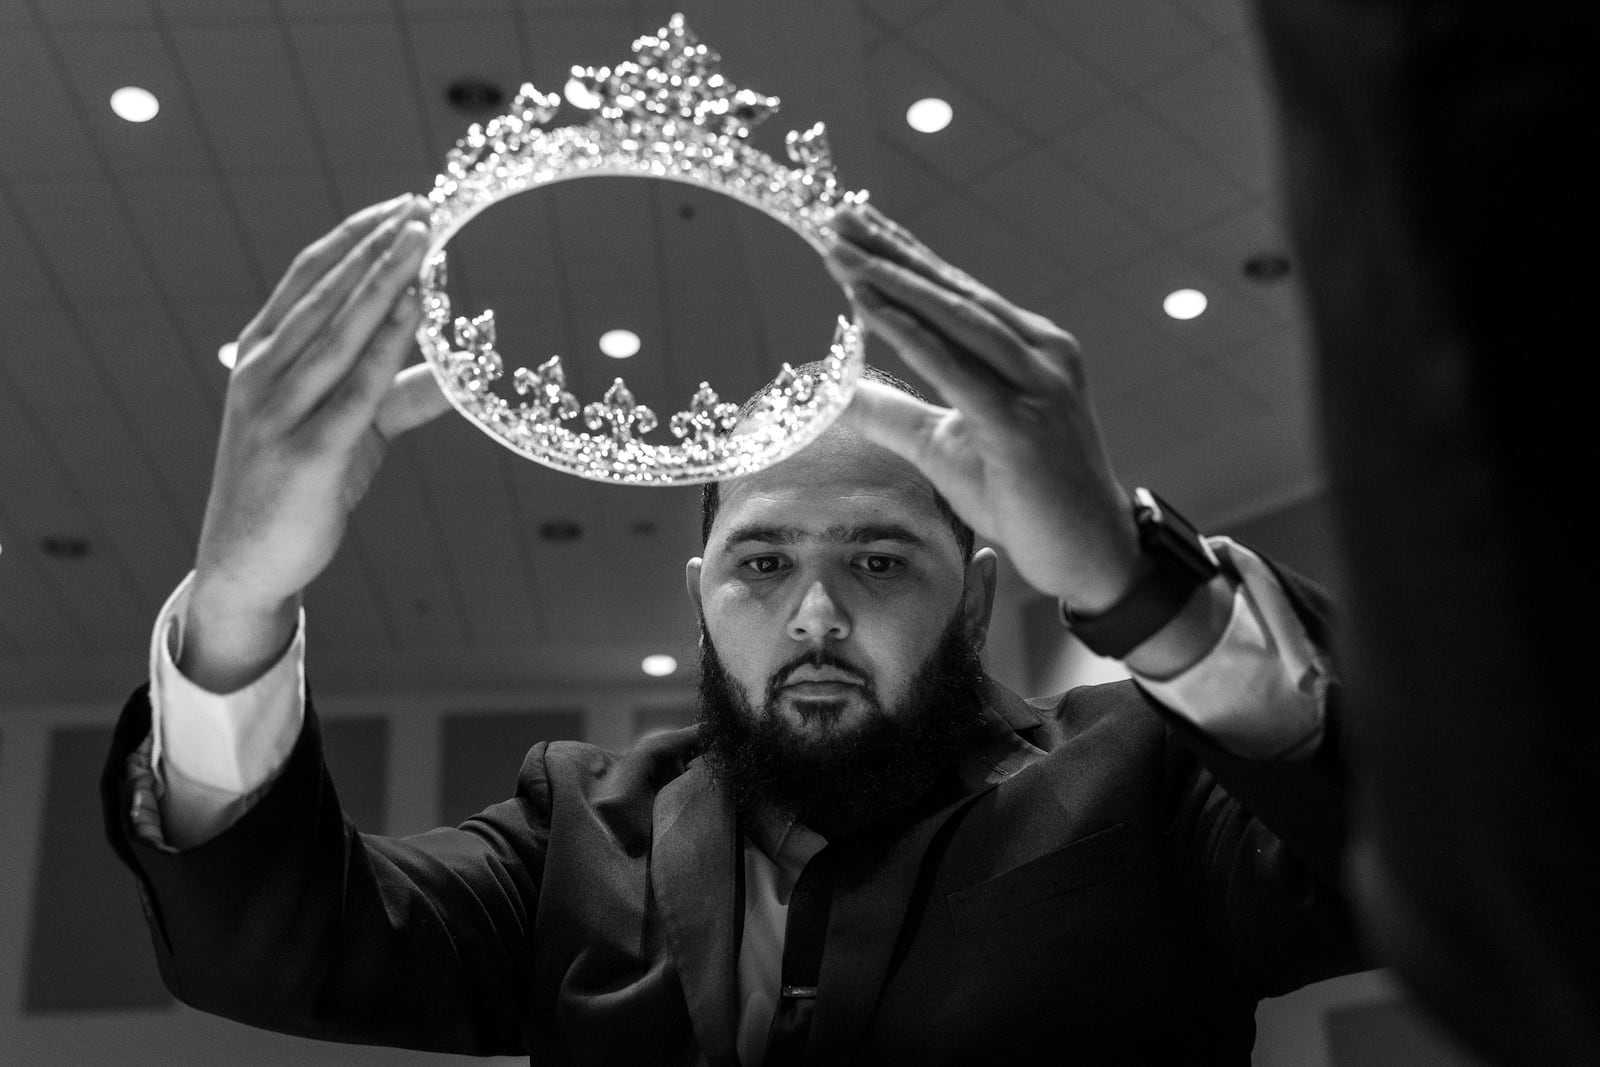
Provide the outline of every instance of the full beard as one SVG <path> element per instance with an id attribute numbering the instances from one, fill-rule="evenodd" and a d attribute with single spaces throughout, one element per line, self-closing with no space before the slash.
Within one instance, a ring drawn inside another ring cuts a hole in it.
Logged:
<path id="1" fill-rule="evenodd" d="M 957 758 L 969 748 L 981 721 L 980 688 L 983 676 L 979 654 L 958 611 L 947 625 L 937 645 L 915 674 L 905 698 L 893 708 L 884 709 L 869 681 L 862 693 L 870 707 L 860 723 L 847 729 L 837 727 L 826 713 L 820 713 L 824 726 L 818 737 L 803 736 L 777 709 L 779 682 L 794 663 L 774 675 L 760 709 L 753 708 L 745 689 L 728 676 L 703 625 L 700 680 L 702 737 L 711 769 L 742 817 L 761 812 L 792 818 L 830 839 L 867 830 L 913 812 L 945 782 L 954 783 Z M 824 651 L 806 660 L 814 666 L 851 667 Z"/>

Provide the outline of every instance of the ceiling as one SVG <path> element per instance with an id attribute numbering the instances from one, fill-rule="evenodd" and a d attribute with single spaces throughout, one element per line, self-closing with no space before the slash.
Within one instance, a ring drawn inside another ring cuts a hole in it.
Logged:
<path id="1" fill-rule="evenodd" d="M 770 149 L 787 130 L 826 120 L 841 175 L 955 263 L 1079 335 L 1116 467 L 1127 484 L 1150 484 L 1214 530 L 1305 495 L 1319 483 L 1307 412 L 1307 365 L 1292 279 L 1261 284 L 1241 271 L 1247 257 L 1282 250 L 1268 106 L 1246 11 L 1236 0 L 682 0 L 677 5 L 629 0 L 0 0 L 0 571 L 0 706 L 115 698 L 136 682 L 152 616 L 189 564 L 204 505 L 227 372 L 215 355 L 255 311 L 295 252 L 355 208 L 406 190 L 426 191 L 448 147 L 472 119 L 449 107 L 446 86 L 464 76 L 558 90 L 572 64 L 612 64 L 680 7 L 736 83 L 782 97 L 782 109 L 757 135 Z M 642 655 L 662 650 L 692 660 L 696 630 L 682 587 L 682 561 L 697 549 L 696 491 L 611 488 L 559 475 L 510 454 L 451 413 L 396 445 L 336 562 L 311 593 L 312 677 L 324 690 L 636 683 Z M 656 410 L 676 410 L 684 380 L 708 378 L 728 397 L 743 396 L 785 361 L 820 356 L 841 300 L 804 244 L 751 211 L 688 187 L 619 179 L 540 190 L 486 212 L 451 248 L 459 300 L 496 308 L 518 363 L 562 353 L 585 400 L 620 372 Z M 132 83 L 156 92 L 163 108 L 152 123 L 126 124 L 106 106 L 111 90 Z M 931 94 L 952 102 L 956 120 L 940 134 L 916 134 L 903 121 L 907 104 Z M 625 364 L 597 354 L 598 334 L 620 324 L 641 334 L 645 351 Z M 1161 297 L 1180 286 L 1206 291 L 1209 310 L 1187 323 L 1164 317 Z M 576 540 L 545 539 L 546 524 L 579 528 Z M 892 354 L 872 358 L 905 374 Z"/>

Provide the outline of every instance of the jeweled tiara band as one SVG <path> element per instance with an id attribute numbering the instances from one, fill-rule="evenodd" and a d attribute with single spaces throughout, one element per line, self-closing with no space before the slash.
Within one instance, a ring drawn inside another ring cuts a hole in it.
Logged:
<path id="1" fill-rule="evenodd" d="M 866 200 L 866 192 L 844 192 L 837 182 L 822 123 L 786 136 L 789 167 L 747 144 L 750 129 L 777 109 L 778 99 L 735 87 L 718 71 L 720 58 L 691 34 L 679 14 L 664 29 L 633 42 L 633 60 L 612 68 L 574 67 L 569 101 L 594 113 L 583 123 L 548 129 L 560 99 L 524 83 L 507 114 L 473 127 L 454 147 L 431 192 L 434 244 L 420 277 L 425 318 L 417 337 L 439 383 L 456 410 L 507 448 L 558 470 L 594 480 L 636 485 L 682 485 L 747 474 L 779 461 L 815 439 L 849 403 L 864 362 L 861 325 L 841 317 L 819 372 L 798 375 L 785 363 L 771 385 L 743 416 L 705 382 L 665 427 L 677 443 L 646 441 L 659 422 L 618 377 L 600 400 L 582 405 L 568 389 L 560 356 L 513 372 L 511 382 L 519 401 L 509 401 L 491 388 L 504 374 L 504 357 L 497 351 L 493 310 L 454 317 L 446 286 L 446 244 L 472 217 L 503 198 L 555 182 L 601 176 L 632 176 L 680 181 L 721 193 L 765 212 L 824 253 L 837 207 Z"/>

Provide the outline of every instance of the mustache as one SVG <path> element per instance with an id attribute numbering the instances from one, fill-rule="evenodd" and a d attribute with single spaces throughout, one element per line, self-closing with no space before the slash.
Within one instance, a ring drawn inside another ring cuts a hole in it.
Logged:
<path id="1" fill-rule="evenodd" d="M 795 657 L 772 674 L 767 687 L 767 700 L 770 705 L 795 671 L 805 667 L 816 669 L 829 668 L 846 674 L 856 681 L 869 696 L 875 697 L 875 690 L 869 673 L 828 648 L 819 648 L 801 654 Z"/>

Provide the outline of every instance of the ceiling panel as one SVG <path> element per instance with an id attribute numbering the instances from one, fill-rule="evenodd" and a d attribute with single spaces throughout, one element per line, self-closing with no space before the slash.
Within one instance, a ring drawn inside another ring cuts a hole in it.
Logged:
<path id="1" fill-rule="evenodd" d="M 962 83 L 899 43 L 890 43 L 873 53 L 871 64 L 871 102 L 882 136 L 957 186 L 1026 154 L 1033 143 L 984 104 L 979 103 Z M 908 105 L 925 96 L 945 98 L 952 106 L 955 115 L 950 126 L 935 138 L 911 129 L 904 120 Z M 891 203 L 892 210 L 910 210 Z"/>
<path id="2" fill-rule="evenodd" d="M 102 179 L 85 175 L 42 181 L 14 182 L 11 187 L 17 210 L 31 232 L 34 245 L 47 261 L 47 269 L 60 281 L 74 303 L 92 301 L 156 304 L 162 298 L 150 271 L 151 257 L 132 231 L 118 190 Z"/>
<path id="3" fill-rule="evenodd" d="M 1238 181 L 1172 135 L 1167 127 L 1134 102 L 1122 102 L 1094 114 L 1064 130 L 1062 141 L 1070 146 L 1071 157 L 1082 174 L 1091 179 L 1140 220 L 1163 233 L 1181 233 L 1235 209 L 1248 195 Z"/>
<path id="4" fill-rule="evenodd" d="M 1145 224 L 1137 220 L 1060 162 L 1053 153 L 1034 152 L 977 183 L 973 191 L 996 215 L 1010 222 L 1011 240 L 1030 240 L 1050 253 L 1063 267 L 1059 280 L 1063 285 L 1127 262 L 1152 248 L 1160 238 Z M 1052 211 L 1031 216 L 1016 206 L 1050 202 Z"/>
<path id="5" fill-rule="evenodd" d="M 96 169 L 95 149 L 83 126 L 77 106 L 47 48 L 45 36 L 37 32 L 9 31 L 0 36 L 0 99 L 17 102 L 26 101 L 28 105 L 0 108 L 0 143 L 5 145 L 6 174 L 14 178 L 65 173 L 83 173 Z"/>
<path id="6" fill-rule="evenodd" d="M 256 26 L 273 22 L 273 5 L 256 0 L 146 0 L 168 25 L 179 27 L 217 25 L 237 27 Z"/>
<path id="7" fill-rule="evenodd" d="M 532 80 L 542 92 L 559 92 L 573 66 L 613 66 L 629 57 L 628 49 L 635 37 L 658 28 L 676 8 L 668 3 L 629 3 L 624 5 L 592 3 L 568 7 L 545 16 L 536 10 L 523 13 L 521 45 L 529 69 L 521 73 L 521 80 Z"/>
<path id="8" fill-rule="evenodd" d="M 1004 122 L 1035 136 L 1045 135 L 1109 103 L 1115 94 L 1111 86 L 1072 53 L 1038 32 L 1034 22 L 1020 17 L 1005 4 L 950 4 L 920 22 L 906 34 L 930 66 L 949 75 Z"/>
<path id="9" fill-rule="evenodd" d="M 280 170 L 227 175 L 226 187 L 248 239 L 248 247 L 238 250 L 241 258 L 248 257 L 258 275 L 265 279 L 268 289 L 276 286 L 300 250 L 333 228 L 341 218 L 334 199 L 337 194 L 320 170 L 302 171 Z M 232 338 L 248 319 L 248 315 L 226 335 Z"/>
<path id="10" fill-rule="evenodd" d="M 15 195 L 0 179 L 0 309 L 13 304 L 25 306 L 57 302 L 59 291 L 36 252 L 37 247 L 31 236 L 31 226 L 25 227 L 24 221 L 13 206 Z M 4 335 L 15 336 L 11 310 L 0 310 L 0 322 L 5 323 Z"/>
<path id="11" fill-rule="evenodd" d="M 1215 46 L 1215 41 L 1199 22 L 1166 0 L 1052 0 L 1005 0 L 1008 6 L 1032 23 L 1034 29 L 1077 55 L 1113 85 L 1125 90 L 1133 89 Z"/>
<path id="12" fill-rule="evenodd" d="M 69 83 L 80 118 L 100 146 L 99 159 L 116 174 L 191 172 L 209 168 L 209 156 L 193 114 L 186 105 L 183 79 L 157 30 L 141 26 L 137 28 L 101 29 L 60 28 L 46 35 L 46 51 L 55 54 Z M 147 88 L 163 102 L 163 113 L 156 121 L 133 125 L 111 113 L 108 103 L 113 90 L 130 85 Z"/>
<path id="13" fill-rule="evenodd" d="M 1055 299 L 1050 306 L 1056 320 L 1079 340 L 1085 357 L 1092 397 L 1109 398 L 1175 375 L 1186 367 L 1192 358 L 1182 346 L 1153 326 L 1149 308 L 1130 309 L 1124 306 L 1119 296 L 1091 284 L 1075 288 Z"/>
<path id="14" fill-rule="evenodd" d="M 434 161 L 425 140 L 421 117 L 416 113 L 413 77 L 398 27 L 387 19 L 355 22 L 301 22 L 291 28 L 296 73 L 304 80 L 309 108 L 315 117 L 319 146 L 333 166 L 367 170 L 388 168 L 433 167 Z"/>
<path id="15" fill-rule="evenodd" d="M 389 15 L 392 9 L 390 0 L 277 0 L 277 6 L 287 20 L 295 24 L 304 24 L 379 20 Z"/>
<path id="16" fill-rule="evenodd" d="M 1252 25 L 1252 16 L 1248 8 L 1248 0 L 1182 0 L 1181 6 L 1184 10 L 1214 33 L 1225 38 L 1236 38 L 1249 32 Z"/>
<path id="17" fill-rule="evenodd" d="M 1180 288 L 1195 288 L 1205 293 L 1209 301 L 1203 314 L 1191 320 L 1175 320 L 1163 314 L 1152 315 L 1152 321 L 1161 332 L 1194 352 L 1210 358 L 1226 352 L 1234 345 L 1252 340 L 1281 324 L 1242 283 L 1234 281 L 1231 275 L 1210 271 L 1176 249 L 1169 247 L 1103 274 L 1099 282 L 1128 308 L 1156 310 L 1166 295 Z"/>
<path id="18" fill-rule="evenodd" d="M 1277 409 L 1309 418 L 1314 391 L 1314 366 L 1302 332 L 1294 327 L 1285 327 L 1234 349 L 1229 354 L 1224 369 L 1241 387 L 1257 396 L 1264 408 Z"/>
<path id="19" fill-rule="evenodd" d="M 856 7 L 869 21 L 893 29 L 900 29 L 950 4 L 953 0 L 857 0 Z"/>
<path id="20" fill-rule="evenodd" d="M 232 256 L 218 263 L 213 250 L 241 246 L 246 235 L 217 182 L 210 176 L 190 174 L 155 177 L 128 177 L 120 183 L 137 240 L 143 244 L 156 268 L 157 277 L 170 299 L 186 301 L 221 302 L 252 299 L 260 294 L 261 283 L 247 258 Z"/>
<path id="21" fill-rule="evenodd" d="M 398 637 L 390 625 L 386 605 L 369 559 L 367 528 L 357 524 L 345 538 L 330 565 L 306 593 L 305 602 L 308 654 L 308 674 L 311 685 L 317 685 L 320 678 L 338 673 L 338 663 L 351 655 L 375 649 L 389 651 L 399 647 Z"/>
<path id="22" fill-rule="evenodd" d="M 314 129 L 306 122 L 290 50 L 277 23 L 230 23 L 218 24 L 177 25 L 169 33 L 198 118 L 221 164 L 232 174 L 260 170 L 299 175 L 315 171 L 318 165 Z"/>
<path id="23" fill-rule="evenodd" d="M 1274 184 L 1270 123 L 1256 71 L 1234 50 L 1217 49 L 1140 90 L 1138 98 L 1189 140 L 1193 147 L 1231 174 L 1254 196 L 1267 192 Z"/>
<path id="24" fill-rule="evenodd" d="M 100 364 L 109 387 L 133 406 L 132 421 L 151 446 L 151 454 L 161 466 L 164 480 L 181 502 L 202 501 L 211 466 L 212 449 L 208 443 L 220 426 L 217 383 L 208 383 L 203 376 L 214 368 L 218 379 L 227 376 L 220 364 L 197 368 L 192 366 L 182 343 L 161 309 L 153 305 L 109 304 L 90 306 L 82 319 L 85 339 L 102 356 Z"/>
<path id="25" fill-rule="evenodd" d="M 1275 409 L 1252 419 L 1210 426 L 1205 436 L 1168 450 L 1155 460 L 1124 470 L 1124 477 L 1134 484 L 1182 487 L 1182 496 L 1172 493 L 1187 516 L 1211 528 L 1225 528 L 1305 497 L 1320 485 L 1312 422 L 1299 412 Z M 1262 441 L 1272 441 L 1272 448 L 1262 448 Z"/>
<path id="26" fill-rule="evenodd" d="M 502 87 L 509 97 L 523 84 L 534 75 L 527 67 L 519 36 L 519 26 L 509 4 L 502 2 L 478 6 L 489 9 L 489 13 L 467 17 L 452 3 L 446 6 L 453 17 L 428 19 L 409 24 L 407 36 L 421 87 L 447 86 L 461 78 L 485 79 Z M 421 94 L 431 160 L 435 167 L 446 149 L 464 132 L 463 116 L 450 107 L 445 93 L 430 90 Z M 538 87 L 543 91 L 559 91 L 560 85 L 551 84 Z"/>
<path id="27" fill-rule="evenodd" d="M 1069 274 L 1047 242 L 1025 242 L 1004 230 L 994 211 L 964 194 L 947 194 L 917 213 L 899 220 L 935 252 L 1021 307 L 1047 312 L 1048 301 L 1060 291 L 1062 279 Z"/>

